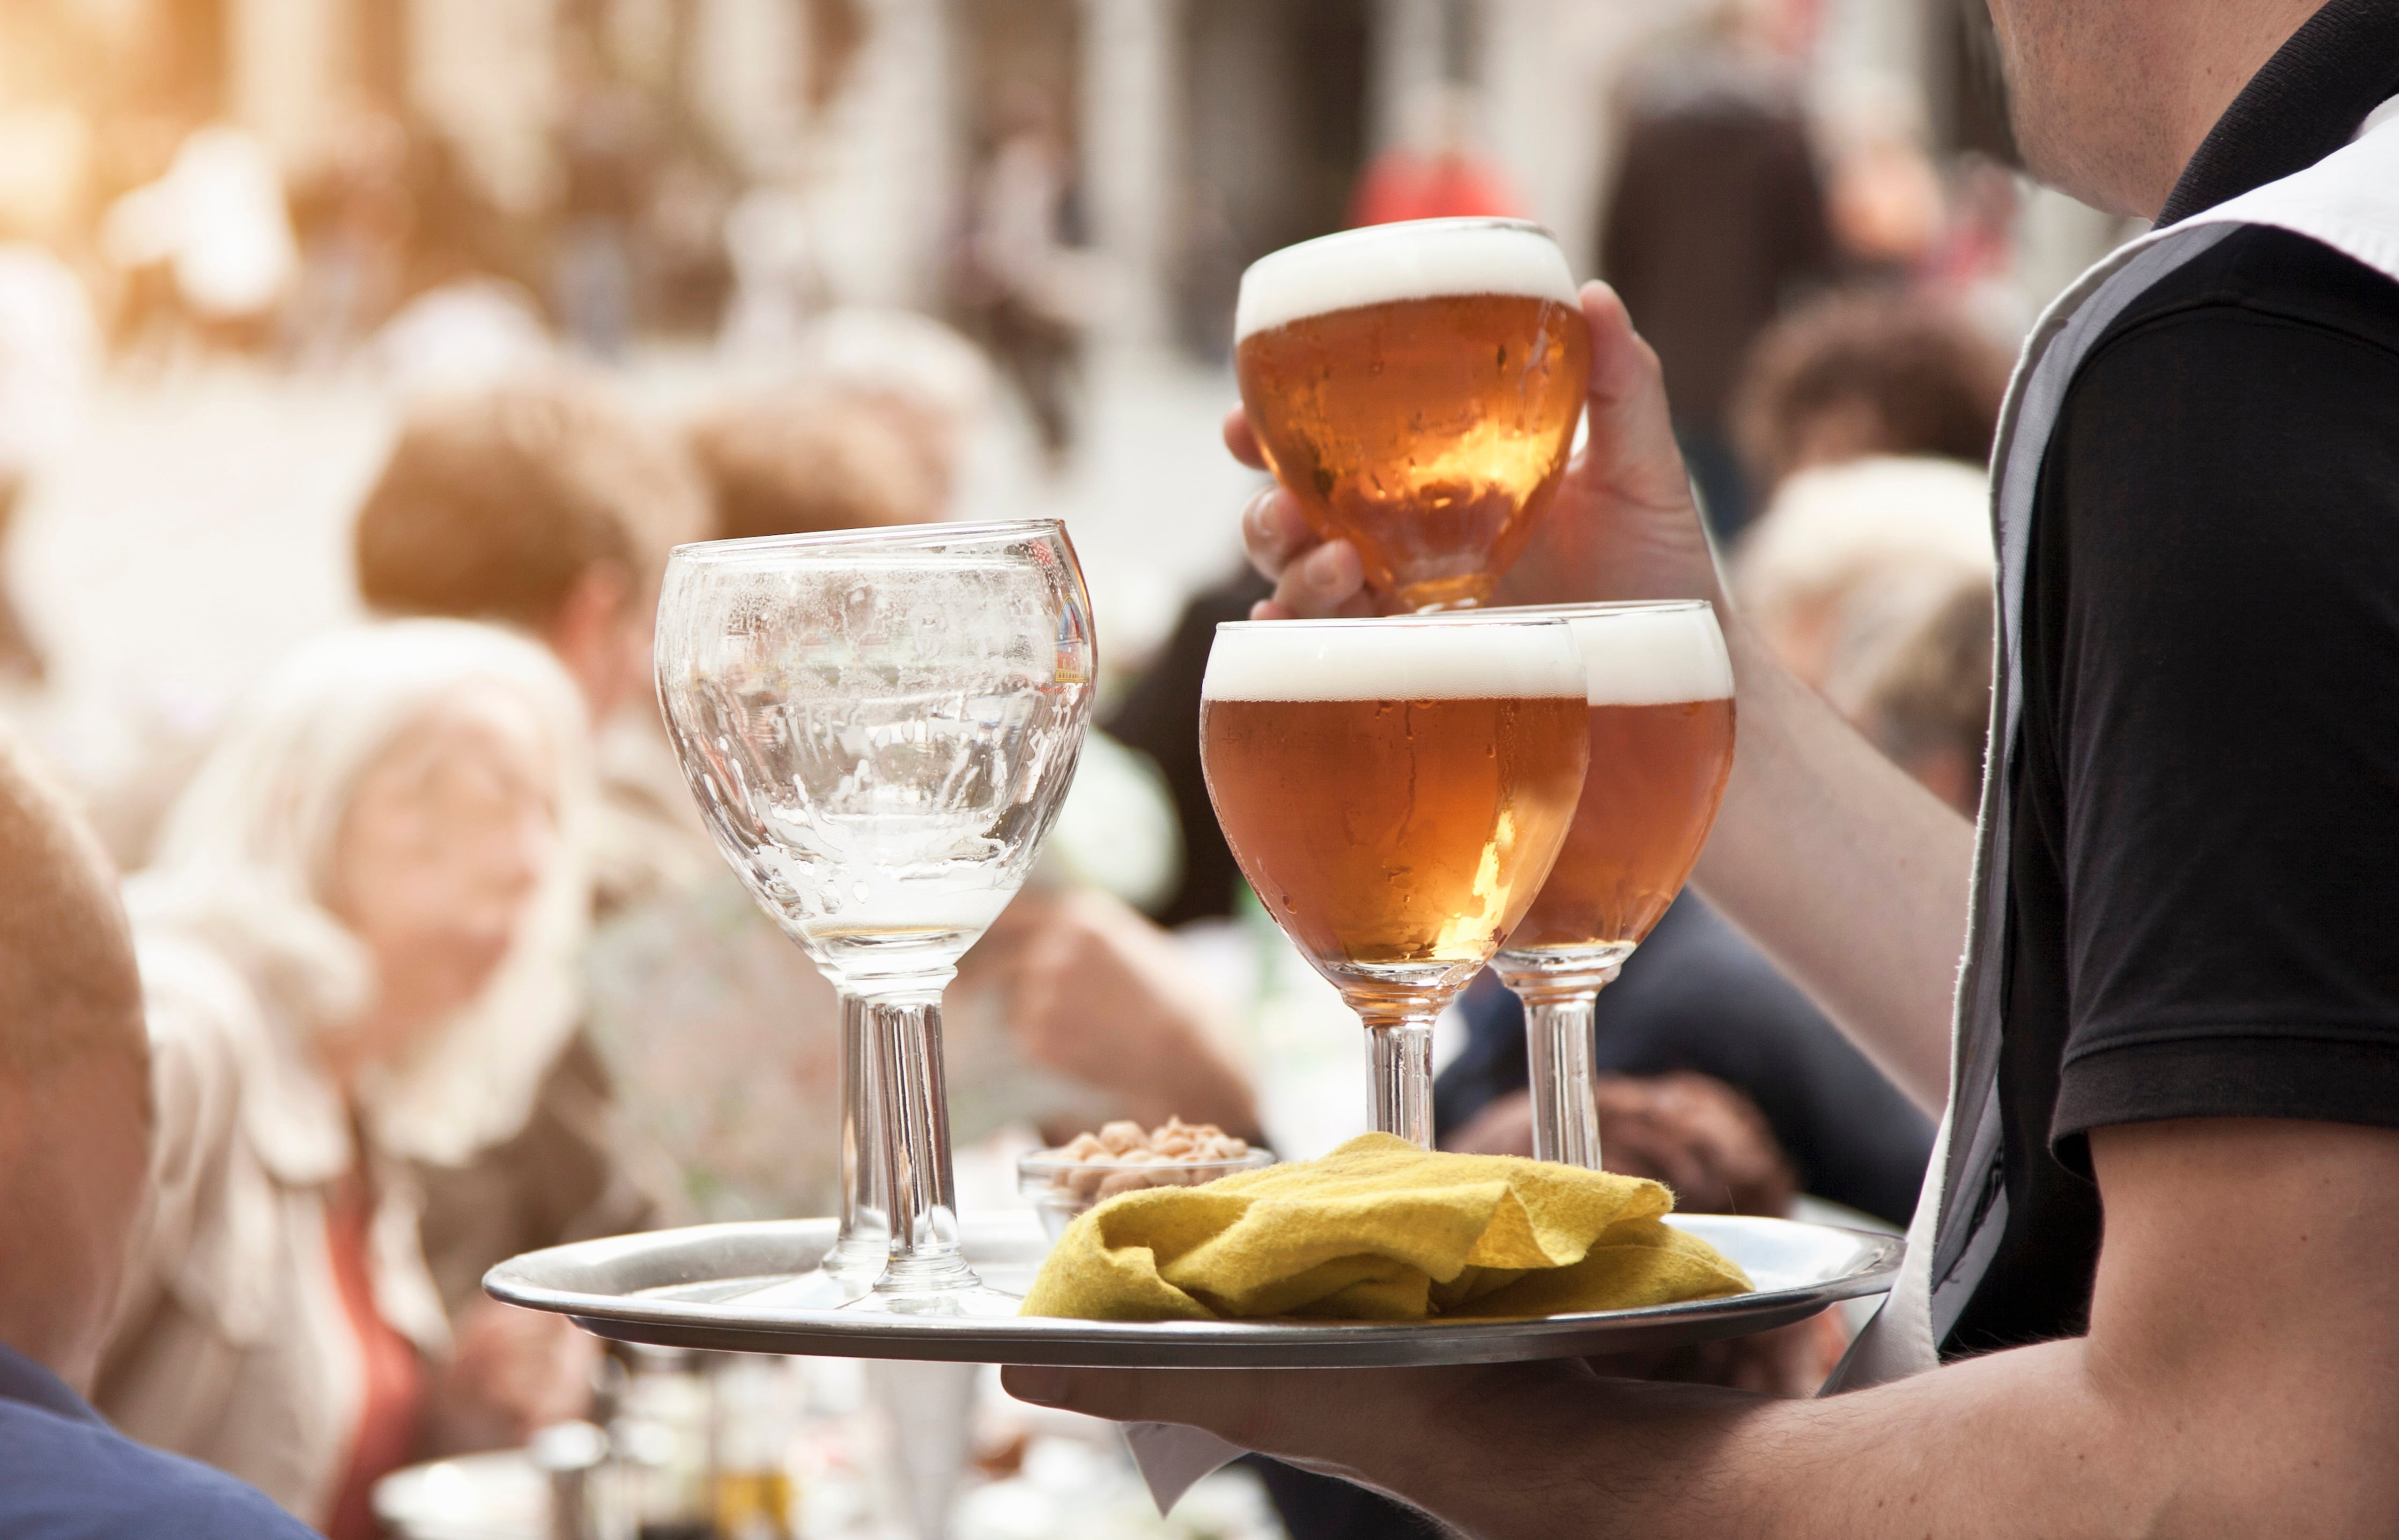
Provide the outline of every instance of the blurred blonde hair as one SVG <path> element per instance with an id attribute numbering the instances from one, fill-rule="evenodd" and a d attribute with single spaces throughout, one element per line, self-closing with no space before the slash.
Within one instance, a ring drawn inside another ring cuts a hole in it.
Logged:
<path id="1" fill-rule="evenodd" d="M 360 1110 L 380 1147 L 404 1156 L 454 1165 L 522 1128 L 544 1074 L 580 1017 L 577 963 L 590 923 L 590 887 L 583 858 L 595 800 L 583 705 L 571 680 L 545 648 L 503 629 L 462 621 L 413 618 L 328 634 L 305 644 L 272 670 L 221 736 L 169 816 L 153 867 L 129 885 L 128 899 L 142 939 L 179 937 L 198 941 L 238 969 L 281 1027 L 308 1033 L 339 1023 L 365 1006 L 375 984 L 368 951 L 329 909 L 336 838 L 359 777 L 413 724 L 478 684 L 496 684 L 528 709 L 552 752 L 556 857 L 536 885 L 508 952 L 481 995 L 415 1046 L 404 1061 L 380 1066 L 359 1085 Z"/>
<path id="2" fill-rule="evenodd" d="M 1822 690 L 1848 656 L 1895 614 L 1916 610 L 1914 596 L 1933 590 L 1945 594 L 1958 582 L 1989 583 L 1994 562 L 1986 478 L 1973 467 L 1936 457 L 1877 456 L 1796 473 L 1785 481 L 1762 517 L 1744 534 L 1730 558 L 1730 585 L 1734 602 L 1760 630 L 1784 665 Z"/>

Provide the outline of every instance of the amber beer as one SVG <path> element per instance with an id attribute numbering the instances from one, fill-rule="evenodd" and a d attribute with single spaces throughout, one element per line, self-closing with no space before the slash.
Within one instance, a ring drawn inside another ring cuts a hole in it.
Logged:
<path id="1" fill-rule="evenodd" d="M 1553 238 L 1537 226 L 1510 221 L 1434 220 L 1370 227 L 1303 243 L 1264 257 L 1243 274 L 1238 307 L 1236 365 L 1245 412 L 1278 479 L 1295 494 L 1320 535 L 1349 538 L 1360 551 L 1368 583 L 1412 611 L 1480 605 L 1537 530 L 1562 480 L 1589 382 L 1590 343 L 1570 274 Z"/>
<path id="2" fill-rule="evenodd" d="M 1565 851 L 1534 906 L 1497 956 L 1497 972 L 1524 1001 L 1535 1152 L 1538 1158 L 1599 1169 L 1600 1143 L 1592 1052 L 1595 997 L 1654 926 L 1687 881 L 1713 824 L 1730 769 L 1734 745 L 1733 680 L 1722 636 L 1708 603 L 1580 605 L 1541 612 L 1565 618 L 1581 651 L 1587 685 L 1589 770 Z"/>
<path id="3" fill-rule="evenodd" d="M 1342 623 L 1285 622 L 1220 627 L 1203 686 L 1200 735 L 1207 786 L 1231 850 L 1267 908 L 1303 951 L 1344 991 L 1404 978 L 1460 986 L 1522 917 L 1549 874 L 1577 804 L 1587 750 L 1585 688 L 1570 645 L 1555 651 L 1560 628 L 1429 626 L 1392 620 Z"/>
<path id="4" fill-rule="evenodd" d="M 1589 770 L 1566 846 L 1537 902 L 1507 943 L 1508 952 L 1615 945 L 1629 950 L 1646 938 L 1685 885 L 1711 830 L 1730 770 L 1735 739 L 1732 679 L 1720 634 L 1708 605 L 1598 607 L 1565 615 L 1583 653 L 1589 694 Z"/>

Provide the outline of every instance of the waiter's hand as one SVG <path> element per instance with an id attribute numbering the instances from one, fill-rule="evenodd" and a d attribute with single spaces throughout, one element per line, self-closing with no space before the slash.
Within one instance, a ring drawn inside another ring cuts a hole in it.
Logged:
<path id="1" fill-rule="evenodd" d="M 2087 1142 L 2107 1221 L 2085 1336 L 1987 1352 L 1895 1382 L 1825 1398 L 1785 1398 L 1723 1388 L 1605 1379 L 1579 1362 L 1430 1370 L 1235 1371 L 1009 1368 L 1002 1382 L 1017 1397 L 1114 1419 L 1197 1425 L 1247 1448 L 1394 1493 L 1481 1540 L 1639 1534 L 1649 1540 L 1713 1540 L 1728 1534 L 1914 1540 L 1925 1535 L 2387 1535 L 2399 1505 L 2399 1130 L 2260 1118 L 2165 1121 L 2093 1128 Z"/>
<path id="2" fill-rule="evenodd" d="M 1500 584 L 1498 599 L 1504 603 L 1720 597 L 1715 567 L 1670 420 L 1662 376 L 1655 354 L 1634 331 L 1620 301 L 1607 285 L 1594 282 L 1584 286 L 1580 301 L 1593 343 L 1588 444 L 1570 466 L 1540 531 Z M 1278 485 L 1254 497 L 1241 519 L 1245 547 L 1255 567 L 1277 584 L 1274 596 L 1254 608 L 1260 619 L 1366 615 L 1391 607 L 1391 597 L 1366 590 L 1358 553 L 1347 540 L 1320 541 L 1290 493 Z M 1227 446 L 1243 464 L 1264 469 L 1264 457 L 1245 415 L 1237 407 L 1224 423 Z"/>

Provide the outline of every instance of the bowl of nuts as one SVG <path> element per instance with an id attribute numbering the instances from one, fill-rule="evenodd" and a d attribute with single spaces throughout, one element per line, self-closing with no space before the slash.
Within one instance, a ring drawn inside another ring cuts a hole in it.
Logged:
<path id="1" fill-rule="evenodd" d="M 1065 1145 L 1030 1153 L 1018 1158 L 1020 1192 L 1033 1203 L 1050 1239 L 1056 1240 L 1077 1216 L 1110 1196 L 1150 1187 L 1199 1185 L 1227 1176 L 1274 1164 L 1274 1155 L 1211 1124 L 1188 1125 L 1174 1117 L 1147 1131 L 1132 1119 L 1107 1123 L 1097 1133 L 1084 1132 Z"/>

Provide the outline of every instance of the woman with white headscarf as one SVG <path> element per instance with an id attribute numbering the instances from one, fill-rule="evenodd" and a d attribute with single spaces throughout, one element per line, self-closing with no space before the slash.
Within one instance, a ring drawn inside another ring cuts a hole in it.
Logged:
<path id="1" fill-rule="evenodd" d="M 95 1399 L 126 1433 L 237 1474 L 336 1540 L 375 1533 L 367 1497 L 373 1479 L 419 1453 L 451 1345 L 451 1325 L 419 1249 L 416 1167 L 461 1165 L 519 1130 L 578 1014 L 575 967 L 590 906 L 580 854 L 593 796 L 579 696 L 547 650 L 511 634 L 459 621 L 411 620 L 363 628 L 314 641 L 275 669 L 221 738 L 169 818 L 156 865 L 129 886 L 155 1051 L 156 1196 Z M 564 1385 L 574 1348 L 554 1337 L 537 1347 Z"/>

